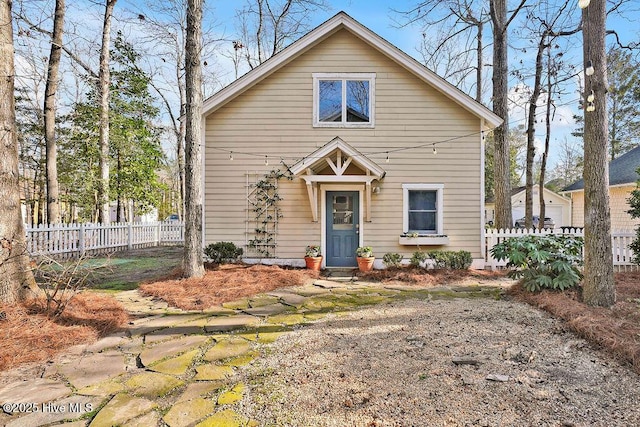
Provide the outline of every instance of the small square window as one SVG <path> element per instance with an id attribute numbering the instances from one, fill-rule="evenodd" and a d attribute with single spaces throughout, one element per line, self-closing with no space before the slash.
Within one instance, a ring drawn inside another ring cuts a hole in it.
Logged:
<path id="1" fill-rule="evenodd" d="M 373 107 L 375 74 L 321 74 L 313 74 L 314 88 L 314 126 L 319 127 L 373 127 Z"/>
<path id="2" fill-rule="evenodd" d="M 404 208 L 403 217 L 403 233 L 417 233 L 421 235 L 432 234 L 443 234 L 443 184 L 403 184 L 403 204 Z"/>

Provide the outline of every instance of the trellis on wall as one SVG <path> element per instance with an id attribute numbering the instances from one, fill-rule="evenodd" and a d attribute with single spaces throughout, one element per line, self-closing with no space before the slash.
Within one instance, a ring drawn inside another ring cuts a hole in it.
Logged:
<path id="1" fill-rule="evenodd" d="M 282 216 L 281 208 L 279 206 L 280 197 L 279 192 L 278 181 L 283 178 L 291 180 L 292 176 L 287 167 L 287 172 L 275 169 L 263 175 L 257 172 L 246 172 L 246 195 L 247 203 L 246 216 L 245 247 L 247 255 L 265 258 L 271 258 L 276 256 L 278 228 L 278 223 Z"/>

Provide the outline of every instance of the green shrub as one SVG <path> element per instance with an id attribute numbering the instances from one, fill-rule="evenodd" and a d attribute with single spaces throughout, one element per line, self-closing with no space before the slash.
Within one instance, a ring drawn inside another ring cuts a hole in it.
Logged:
<path id="1" fill-rule="evenodd" d="M 428 258 L 428 256 L 425 252 L 421 251 L 418 251 L 414 252 L 410 260 L 410 265 L 414 266 L 415 267 L 422 267 L 424 263 Z"/>
<path id="2" fill-rule="evenodd" d="M 460 251 L 432 251 L 428 253 L 429 258 L 434 261 L 434 268 L 439 269 L 467 270 L 471 266 L 472 260 L 470 252 L 462 250 Z"/>
<path id="3" fill-rule="evenodd" d="M 540 236 L 530 235 L 514 238 L 510 238 L 492 248 L 491 253 L 498 260 L 508 259 L 507 267 L 512 268 L 510 276 L 517 279 L 521 278 L 525 289 L 532 292 L 544 289 L 551 289 L 564 290 L 575 286 L 581 281 L 581 273 L 578 267 L 582 265 L 582 256 L 583 238 L 566 235 L 552 235 Z"/>
<path id="4" fill-rule="evenodd" d="M 230 242 L 219 242 L 208 245 L 204 250 L 204 253 L 216 264 L 237 262 L 243 253 L 243 249 L 237 247 L 234 243 Z"/>
<path id="5" fill-rule="evenodd" d="M 401 263 L 403 259 L 403 255 L 396 253 L 386 253 L 383 257 L 383 262 L 385 266 L 385 267 L 389 268 L 393 267 L 397 268 L 401 266 Z"/>

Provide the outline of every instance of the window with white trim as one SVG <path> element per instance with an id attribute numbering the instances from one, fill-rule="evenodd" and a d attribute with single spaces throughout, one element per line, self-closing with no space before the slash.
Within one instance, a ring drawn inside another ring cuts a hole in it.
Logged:
<path id="1" fill-rule="evenodd" d="M 374 127 L 375 83 L 375 73 L 349 73 L 345 74 L 327 73 L 313 73 L 313 92 L 314 98 L 313 121 L 315 127 L 344 127 L 367 128 Z"/>
<path id="2" fill-rule="evenodd" d="M 443 235 L 443 184 L 403 184 L 403 233 L 418 233 L 418 235 L 427 235 L 432 234 L 439 235 Z"/>

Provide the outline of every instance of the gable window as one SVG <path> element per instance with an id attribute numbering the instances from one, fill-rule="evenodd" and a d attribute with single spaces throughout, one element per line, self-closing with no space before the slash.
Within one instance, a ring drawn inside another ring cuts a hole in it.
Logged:
<path id="1" fill-rule="evenodd" d="M 370 128 L 374 126 L 374 115 L 375 73 L 353 73 L 345 74 L 323 73 L 313 73 L 314 91 L 314 127 L 361 127 Z"/>
<path id="2" fill-rule="evenodd" d="M 434 234 L 439 235 L 443 235 L 443 192 L 444 186 L 441 184 L 403 184 L 403 233 L 417 233 L 421 235 Z"/>

